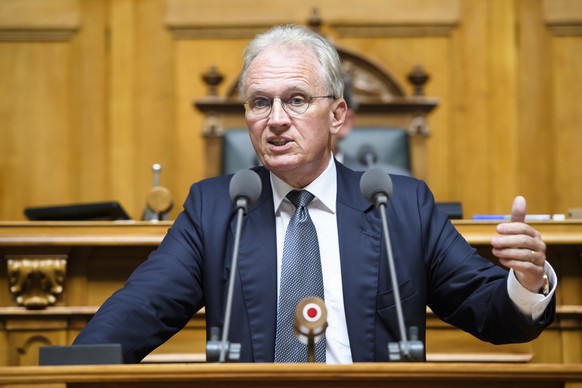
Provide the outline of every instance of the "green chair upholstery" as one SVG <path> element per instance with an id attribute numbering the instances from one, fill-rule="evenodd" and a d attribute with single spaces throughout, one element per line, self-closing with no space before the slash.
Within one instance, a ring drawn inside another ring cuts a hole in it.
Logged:
<path id="1" fill-rule="evenodd" d="M 362 147 L 372 147 L 377 155 L 377 164 L 392 165 L 407 171 L 411 171 L 411 158 L 408 134 L 405 129 L 394 127 L 355 127 L 347 137 L 341 141 L 340 148 L 347 157 L 357 160 Z M 253 149 L 247 129 L 227 129 L 223 135 L 222 158 L 222 174 L 234 173 L 239 170 L 259 165 L 258 159 Z"/>

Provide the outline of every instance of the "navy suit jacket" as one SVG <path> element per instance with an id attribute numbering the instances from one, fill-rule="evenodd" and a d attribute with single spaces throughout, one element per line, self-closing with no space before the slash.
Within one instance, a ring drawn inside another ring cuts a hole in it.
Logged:
<path id="1" fill-rule="evenodd" d="M 130 277 L 124 287 L 109 298 L 77 338 L 75 344 L 102 343 L 121 343 L 126 362 L 137 362 L 181 329 L 200 308 L 205 307 L 207 331 L 214 326 L 222 327 L 236 222 L 236 212 L 229 196 L 230 175 L 204 180 L 192 186 L 184 207 L 158 248 Z M 418 326 L 420 341 L 425 339 L 426 305 L 430 307 L 437 316 L 483 340 L 495 343 L 523 342 L 533 339 L 555 318 L 555 300 L 538 322 L 530 323 L 515 308 L 506 291 L 507 271 L 480 257 L 436 207 L 431 192 L 423 182 L 410 177 L 392 176 L 394 190 L 387 209 L 389 228 L 406 326 Z M 360 174 L 337 163 L 337 215 L 345 312 L 353 362 L 388 361 L 387 343 L 400 339 L 393 294 L 378 211 L 359 191 Z M 269 173 L 264 167 L 255 167 L 262 181 L 262 194 L 244 218 L 234 294 L 230 341 L 241 343 L 241 362 L 272 362 L 274 357 L 277 301 L 277 258 L 274 208 Z"/>

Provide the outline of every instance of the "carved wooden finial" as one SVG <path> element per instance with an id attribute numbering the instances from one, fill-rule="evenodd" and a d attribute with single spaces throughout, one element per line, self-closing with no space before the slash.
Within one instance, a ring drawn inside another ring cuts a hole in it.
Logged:
<path id="1" fill-rule="evenodd" d="M 426 73 L 421 65 L 416 65 L 413 69 L 408 75 L 408 79 L 414 87 L 414 91 L 413 96 L 424 96 L 424 92 L 423 88 L 427 81 L 429 80 L 430 76 Z"/>
<path id="2" fill-rule="evenodd" d="M 216 65 L 211 65 L 208 71 L 201 76 L 208 88 L 208 96 L 218 96 L 217 89 L 219 85 L 223 80 L 224 78 L 222 74 L 218 72 Z"/>
<path id="3" fill-rule="evenodd" d="M 319 34 L 321 34 L 321 30 L 322 20 L 320 16 L 319 11 L 317 7 L 313 7 L 312 9 L 312 13 L 307 22 L 310 29 L 315 32 Z"/>

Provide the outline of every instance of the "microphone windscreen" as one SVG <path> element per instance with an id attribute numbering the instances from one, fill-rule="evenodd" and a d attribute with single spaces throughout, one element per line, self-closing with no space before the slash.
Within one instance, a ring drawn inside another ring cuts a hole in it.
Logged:
<path id="1" fill-rule="evenodd" d="M 316 343 L 322 338 L 328 326 L 327 321 L 327 310 L 324 302 L 321 298 L 315 297 L 308 297 L 299 301 L 298 305 L 296 306 L 294 328 L 294 334 L 301 343 L 308 344 L 309 338 L 313 338 Z"/>
<path id="2" fill-rule="evenodd" d="M 360 163 L 364 165 L 368 165 L 370 160 L 373 165 L 377 162 L 378 156 L 374 147 L 369 144 L 363 144 L 359 149 L 357 154 L 357 158 Z"/>
<path id="3" fill-rule="evenodd" d="M 375 198 L 377 194 L 382 193 L 390 197 L 392 193 L 393 189 L 392 181 L 389 175 L 381 169 L 377 167 L 373 167 L 369 169 L 362 175 L 360 183 L 360 188 L 363 196 L 373 203 L 375 202 Z"/>
<path id="4" fill-rule="evenodd" d="M 248 169 L 237 171 L 232 178 L 230 182 L 229 191 L 231 199 L 235 205 L 239 198 L 244 197 L 249 201 L 249 206 L 257 200 L 260 196 L 262 188 L 261 180 L 257 173 Z"/>

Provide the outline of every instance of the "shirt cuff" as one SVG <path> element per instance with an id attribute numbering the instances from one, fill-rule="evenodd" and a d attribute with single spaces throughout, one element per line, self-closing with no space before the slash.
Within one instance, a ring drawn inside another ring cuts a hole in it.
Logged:
<path id="1" fill-rule="evenodd" d="M 538 320 L 543 314 L 546 308 L 550 302 L 558 283 L 556 274 L 551 265 L 546 260 L 544 270 L 548 277 L 550 288 L 548 295 L 544 296 L 543 294 L 531 292 L 521 285 L 516 277 L 513 269 L 511 269 L 508 277 L 507 288 L 510 298 L 521 313 L 528 317 L 534 322 Z"/>

